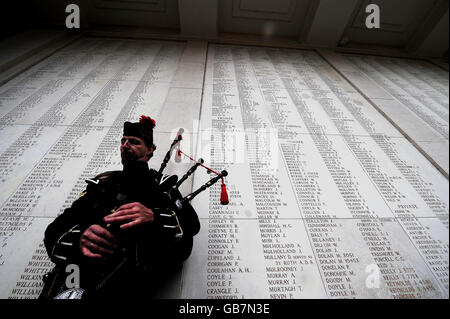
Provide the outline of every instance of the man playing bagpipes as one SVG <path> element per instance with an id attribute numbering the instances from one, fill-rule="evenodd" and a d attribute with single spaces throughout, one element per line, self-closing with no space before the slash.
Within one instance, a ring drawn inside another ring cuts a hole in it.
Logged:
<path id="1" fill-rule="evenodd" d="M 190 255 L 193 244 L 193 237 L 201 230 L 197 214 L 188 201 L 221 178 L 224 189 L 223 177 L 225 170 L 195 192 L 183 198 L 177 187 L 200 165 L 206 168 L 199 160 L 179 181 L 177 176 L 164 176 L 162 172 L 168 161 L 174 148 L 181 141 L 181 128 L 166 155 L 159 171 L 150 169 L 147 164 L 156 148 L 153 142 L 153 130 L 156 121 L 142 115 L 138 123 L 125 122 L 120 148 L 123 170 L 107 172 L 87 180 L 87 187 L 77 200 L 50 224 L 45 231 L 44 243 L 49 256 L 56 266 L 44 279 L 44 288 L 39 298 L 132 298 L 136 297 L 151 298 L 173 275 Z M 68 290 L 66 282 L 67 274 L 65 269 L 68 265 L 78 265 L 80 288 Z M 225 197 L 223 204 L 229 200 Z"/>

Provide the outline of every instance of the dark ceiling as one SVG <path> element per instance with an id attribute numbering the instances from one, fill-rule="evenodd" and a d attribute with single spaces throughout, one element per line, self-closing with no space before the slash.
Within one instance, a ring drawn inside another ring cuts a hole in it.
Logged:
<path id="1" fill-rule="evenodd" d="M 262 0 L 32 0 L 25 2 L 15 1 L 2 6 L 2 36 L 24 29 L 40 26 L 65 28 L 66 15 L 65 9 L 68 4 L 74 3 L 80 5 L 81 27 L 86 30 L 100 25 L 108 27 L 122 26 L 140 28 L 152 28 L 169 30 L 185 38 L 213 40 L 225 34 L 254 35 L 272 39 L 287 38 L 302 44 L 324 48 L 347 47 L 386 47 L 425 56 L 442 57 L 448 56 L 448 0 Z M 380 10 L 380 28 L 366 28 L 365 21 L 368 15 L 365 8 L 370 4 L 377 4 Z"/>

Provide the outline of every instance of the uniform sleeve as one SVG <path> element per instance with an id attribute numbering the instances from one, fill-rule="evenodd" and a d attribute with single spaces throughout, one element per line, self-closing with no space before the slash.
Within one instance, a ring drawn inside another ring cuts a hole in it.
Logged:
<path id="1" fill-rule="evenodd" d="M 76 201 L 52 222 L 47 227 L 44 234 L 44 245 L 51 260 L 56 263 L 63 262 L 70 262 L 78 259 L 81 253 L 79 247 L 79 242 L 83 229 L 82 223 L 85 216 L 88 212 L 89 195 L 86 189 Z"/>
<path id="2" fill-rule="evenodd" d="M 152 264 L 157 264 L 161 266 L 177 266 L 186 260 L 190 256 L 193 245 L 193 237 L 199 232 L 200 226 L 196 212 L 191 205 L 188 203 L 183 205 L 182 209 L 177 211 L 171 210 L 154 210 L 155 218 L 151 232 L 149 229 L 148 234 L 152 233 L 153 236 L 142 238 L 140 245 L 143 249 L 145 254 Z"/>

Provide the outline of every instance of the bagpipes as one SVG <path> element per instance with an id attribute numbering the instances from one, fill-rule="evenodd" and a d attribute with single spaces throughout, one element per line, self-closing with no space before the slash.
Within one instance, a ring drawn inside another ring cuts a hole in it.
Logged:
<path id="1" fill-rule="evenodd" d="M 177 231 L 175 237 L 180 238 L 183 236 L 183 230 L 181 226 L 177 215 L 175 211 L 180 211 L 185 203 L 190 202 L 199 194 L 216 183 L 217 181 L 222 180 L 220 201 L 222 205 L 227 205 L 229 202 L 226 186 L 224 179 L 228 174 L 226 170 L 222 170 L 222 172 L 218 173 L 204 165 L 204 161 L 201 157 L 198 161 L 181 151 L 180 144 L 184 130 L 183 128 L 180 128 L 177 134 L 164 158 L 159 170 L 156 175 L 155 182 L 159 184 L 163 192 L 176 209 L 171 211 L 171 214 L 159 213 L 161 217 L 165 218 L 167 222 L 162 224 L 166 228 L 171 228 Z M 204 184 L 196 190 L 184 197 L 182 197 L 179 191 L 180 185 L 188 179 L 196 170 L 200 166 L 206 169 L 208 174 L 212 173 L 217 175 Z M 163 172 L 169 161 L 175 148 L 177 148 L 175 160 L 177 162 L 181 162 L 181 154 L 194 163 L 184 175 L 178 180 L 178 176 L 173 175 L 161 182 L 163 178 Z M 175 219 L 175 223 L 169 221 Z"/>

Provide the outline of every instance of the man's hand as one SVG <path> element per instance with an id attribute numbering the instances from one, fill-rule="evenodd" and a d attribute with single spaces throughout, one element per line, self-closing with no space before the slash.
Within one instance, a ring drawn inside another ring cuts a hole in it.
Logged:
<path id="1" fill-rule="evenodd" d="M 116 238 L 106 229 L 100 226 L 95 224 L 90 226 L 82 235 L 80 239 L 80 246 L 82 254 L 87 257 L 94 258 L 104 258 L 113 255 L 118 252 L 119 248 Z"/>
<path id="2" fill-rule="evenodd" d="M 134 202 L 120 206 L 114 213 L 107 216 L 103 219 L 107 223 L 119 223 L 121 229 L 127 229 L 146 224 L 154 222 L 154 215 L 153 211 L 145 206 L 139 202 Z"/>

